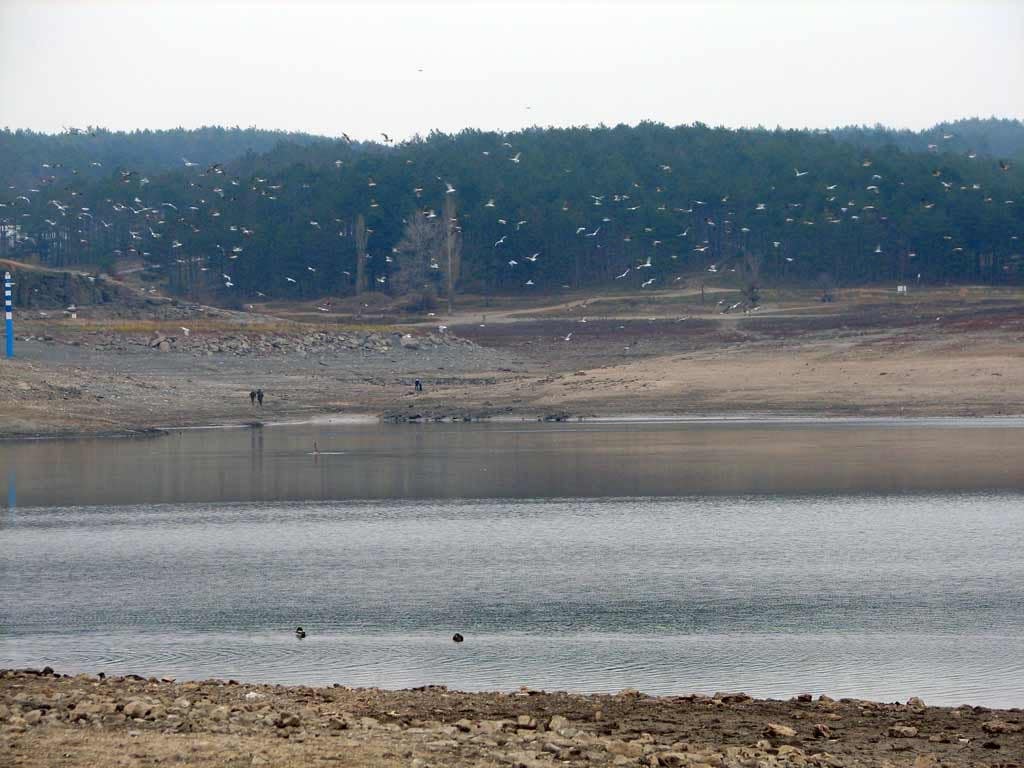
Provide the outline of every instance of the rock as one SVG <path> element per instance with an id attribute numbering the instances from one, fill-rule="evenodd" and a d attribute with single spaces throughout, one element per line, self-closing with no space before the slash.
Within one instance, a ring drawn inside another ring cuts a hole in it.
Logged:
<path id="1" fill-rule="evenodd" d="M 677 768 L 690 765 L 690 757 L 687 753 L 677 752 L 664 752 L 651 757 L 655 759 L 649 761 L 649 765 L 667 768 Z"/>
<path id="2" fill-rule="evenodd" d="M 825 694 L 821 694 L 818 698 L 818 702 L 822 704 L 830 704 L 835 703 L 835 700 L 829 696 Z"/>
<path id="3" fill-rule="evenodd" d="M 742 703 L 751 701 L 753 697 L 743 692 L 716 692 L 712 698 L 723 702 L 724 703 Z"/>
<path id="4" fill-rule="evenodd" d="M 126 717 L 133 719 L 140 718 L 144 718 L 150 709 L 151 706 L 140 700 L 130 700 L 124 707 L 123 711 Z"/>
<path id="5" fill-rule="evenodd" d="M 813 698 L 812 694 L 808 693 L 801 693 L 794 697 L 793 696 L 793 701 L 800 702 L 812 702 Z"/>
<path id="6" fill-rule="evenodd" d="M 505 728 L 509 721 L 501 720 L 481 720 L 478 725 L 481 733 L 491 735 L 502 732 Z"/>
<path id="7" fill-rule="evenodd" d="M 87 703 L 83 703 L 75 706 L 74 710 L 70 712 L 68 717 L 71 722 L 87 721 L 91 719 L 94 714 L 96 714 L 94 706 Z"/>
<path id="8" fill-rule="evenodd" d="M 172 707 L 179 709 L 188 709 L 192 706 L 190 700 L 184 697 L 177 697 L 172 703 Z"/>
<path id="9" fill-rule="evenodd" d="M 1023 728 L 1019 725 L 1013 724 L 998 720 L 990 720 L 982 724 L 982 730 L 989 734 L 1007 734 L 1020 733 Z"/>
<path id="10" fill-rule="evenodd" d="M 170 342 L 165 339 L 160 341 L 156 348 L 161 352 L 169 352 L 171 348 Z"/>
<path id="11" fill-rule="evenodd" d="M 625 741 L 610 739 L 605 742 L 605 749 L 610 754 L 626 757 L 635 760 L 643 756 L 644 752 L 644 745 L 637 741 Z"/>
<path id="12" fill-rule="evenodd" d="M 906 703 L 906 707 L 914 711 L 923 711 L 926 709 L 926 705 L 921 698 L 915 696 L 910 698 Z"/>
<path id="13" fill-rule="evenodd" d="M 829 726 L 825 724 L 819 723 L 814 725 L 814 734 L 816 738 L 827 739 L 832 738 L 832 732 Z"/>
<path id="14" fill-rule="evenodd" d="M 534 718 L 528 715 L 518 715 L 516 722 L 517 728 L 532 730 L 537 728 L 537 723 Z"/>
<path id="15" fill-rule="evenodd" d="M 790 727 L 783 725 L 768 722 L 764 730 L 764 735 L 770 739 L 791 739 L 797 736 L 796 730 Z"/>
<path id="16" fill-rule="evenodd" d="M 912 726 L 893 725 L 889 727 L 887 732 L 889 736 L 900 738 L 915 738 L 918 734 L 918 729 Z"/>
<path id="17" fill-rule="evenodd" d="M 556 715 L 551 717 L 547 725 L 547 729 L 550 731 L 556 732 L 569 726 L 569 722 L 568 719 L 560 715 Z"/>
<path id="18" fill-rule="evenodd" d="M 259 692 L 255 691 L 250 691 L 245 694 L 244 699 L 251 702 L 259 700 L 265 698 L 265 695 Z"/>
<path id="19" fill-rule="evenodd" d="M 331 718 L 326 723 L 328 730 L 337 731 L 347 730 L 349 726 L 347 721 L 337 718 Z"/>
<path id="20" fill-rule="evenodd" d="M 467 733 L 473 731 L 473 722 L 467 719 L 461 719 L 454 724 L 457 729 L 461 732 Z"/>
<path id="21" fill-rule="evenodd" d="M 214 708 L 209 715 L 209 719 L 216 721 L 227 721 L 230 717 L 230 709 L 226 706 L 222 705 Z"/>
<path id="22" fill-rule="evenodd" d="M 24 716 L 24 721 L 29 725 L 37 725 L 43 718 L 43 712 L 38 709 L 27 712 Z"/>
<path id="23" fill-rule="evenodd" d="M 376 719 L 372 717 L 365 716 L 360 718 L 359 722 L 362 727 L 367 729 L 371 729 L 376 728 L 380 726 L 380 722 Z"/>
<path id="24" fill-rule="evenodd" d="M 536 766 L 549 765 L 545 762 L 543 763 L 537 760 L 532 753 L 521 751 L 509 753 L 507 758 L 513 768 L 534 768 Z"/>
<path id="25" fill-rule="evenodd" d="M 273 723 L 277 728 L 299 727 L 301 721 L 297 714 L 280 712 L 275 715 L 273 719 Z"/>

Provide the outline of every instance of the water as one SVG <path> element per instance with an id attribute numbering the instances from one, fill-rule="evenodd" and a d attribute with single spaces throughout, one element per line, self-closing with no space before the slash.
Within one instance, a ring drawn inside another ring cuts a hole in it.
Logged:
<path id="1" fill-rule="evenodd" d="M 405 687 L 435 682 L 462 689 L 540 688 L 606 692 L 632 686 L 653 694 L 731 689 L 774 698 L 805 691 L 893 700 L 919 695 L 931 703 L 1024 706 L 1024 471 L 1019 467 L 1024 431 L 1017 422 L 748 423 L 392 426 L 323 424 L 250 430 L 193 431 L 158 439 L 0 443 L 8 504 L 0 513 L 0 666 L 50 665 L 65 671 L 100 671 L 281 682 Z M 299 642 L 291 631 L 300 623 L 310 634 Z M 449 640 L 456 630 L 468 639 L 459 646 Z"/>

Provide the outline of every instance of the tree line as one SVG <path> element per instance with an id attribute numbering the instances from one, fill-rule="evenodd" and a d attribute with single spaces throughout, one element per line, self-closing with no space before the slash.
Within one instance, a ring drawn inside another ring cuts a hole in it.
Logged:
<path id="1" fill-rule="evenodd" d="M 108 268 L 134 258 L 163 276 L 172 292 L 226 302 L 265 298 L 305 298 L 373 291 L 402 295 L 539 292 L 569 287 L 666 287 L 697 274 L 707 278 L 737 274 L 776 284 L 849 284 L 888 281 L 1011 283 L 1024 280 L 1024 126 L 1018 121 L 968 120 L 917 133 L 851 127 L 832 131 L 713 128 L 702 124 L 530 129 L 509 134 L 467 130 L 454 134 L 435 133 L 393 145 L 234 129 L 117 134 L 92 130 L 57 136 L 1 131 L 0 257 L 33 258 L 52 266 L 90 265 Z"/>

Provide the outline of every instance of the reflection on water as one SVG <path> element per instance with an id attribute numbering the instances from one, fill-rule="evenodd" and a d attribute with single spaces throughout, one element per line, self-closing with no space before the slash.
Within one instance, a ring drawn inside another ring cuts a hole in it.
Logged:
<path id="1" fill-rule="evenodd" d="M 931 703 L 1024 706 L 1024 490 L 1019 467 L 1024 429 L 989 426 L 812 424 L 321 426 L 190 432 L 154 440 L 54 441 L 2 445 L 0 459 L 17 473 L 17 500 L 0 511 L 0 665 L 271 681 L 400 687 L 438 682 L 465 689 L 535 687 L 604 691 L 633 686 L 654 694 L 735 689 L 776 697 L 807 691 L 895 700 L 919 694 Z M 299 623 L 310 632 L 302 642 L 292 632 Z M 467 635 L 465 644 L 450 643 L 454 630 Z"/>
<path id="2" fill-rule="evenodd" d="M 22 505 L 111 504 L 199 501 L 406 498 L 485 498 L 667 496 L 701 493 L 791 493 L 971 490 L 1024 490 L 1024 424 L 978 421 L 965 426 L 943 421 L 924 426 L 899 421 L 878 423 L 688 423 L 606 424 L 310 425 L 256 429 L 192 430 L 146 439 L 0 442 L 0 464 L 17 473 L 17 502 Z"/>

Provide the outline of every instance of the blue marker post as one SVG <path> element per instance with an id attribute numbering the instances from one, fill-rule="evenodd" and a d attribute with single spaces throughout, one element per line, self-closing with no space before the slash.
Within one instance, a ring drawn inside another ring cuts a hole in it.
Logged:
<path id="1" fill-rule="evenodd" d="M 5 272 L 4 279 L 4 300 L 5 322 L 6 348 L 6 357 L 11 359 L 14 355 L 13 305 L 12 288 L 12 278 L 10 272 Z"/>

